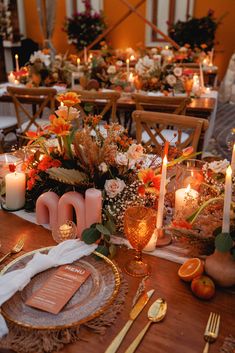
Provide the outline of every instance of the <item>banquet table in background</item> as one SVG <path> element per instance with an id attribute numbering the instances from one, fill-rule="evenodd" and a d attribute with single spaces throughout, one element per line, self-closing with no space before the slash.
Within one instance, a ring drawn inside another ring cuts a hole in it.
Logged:
<path id="1" fill-rule="evenodd" d="M 221 324 L 219 336 L 217 340 L 212 346 L 210 352 L 218 352 L 225 338 L 231 334 L 235 335 L 234 316 L 235 318 L 235 290 L 230 289 L 228 290 L 217 288 L 216 295 L 211 301 L 203 301 L 196 298 L 192 295 L 188 284 L 181 281 L 177 275 L 179 265 L 175 263 L 149 255 L 145 255 L 152 268 L 149 287 L 155 289 L 155 293 L 150 302 L 151 303 L 158 297 L 164 297 L 168 304 L 168 308 L 167 315 L 163 322 L 151 326 L 148 332 L 136 351 L 138 353 L 171 353 L 169 352 L 180 353 L 185 352 L 189 353 L 202 352 L 204 345 L 203 334 L 210 311 L 220 313 L 221 317 Z M 24 236 L 25 240 L 24 253 L 40 248 L 48 246 L 55 245 L 50 231 L 40 226 L 34 224 L 22 219 L 11 213 L 0 211 L 1 255 L 9 251 L 19 238 Z M 123 310 L 113 326 L 108 327 L 105 335 L 100 335 L 94 334 L 84 328 L 82 332 L 84 340 L 65 346 L 60 352 L 63 353 L 76 353 L 80 352 L 93 353 L 103 353 L 113 339 L 129 318 L 128 314 L 132 304 L 132 300 L 135 294 L 139 284 L 139 279 L 124 275 L 129 285 L 129 289 Z M 137 334 L 147 322 L 147 311 L 150 304 L 148 304 L 134 323 L 123 342 L 118 352 L 124 352 Z M 122 270 L 125 260 L 130 256 L 129 251 L 125 248 L 120 248 L 115 259 Z M 13 256 L 8 261 L 12 260 Z"/>

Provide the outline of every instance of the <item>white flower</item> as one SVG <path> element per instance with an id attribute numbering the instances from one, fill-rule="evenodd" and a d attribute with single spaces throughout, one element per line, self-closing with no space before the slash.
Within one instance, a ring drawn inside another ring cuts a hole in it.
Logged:
<path id="1" fill-rule="evenodd" d="M 185 47 L 180 47 L 179 52 L 187 52 L 189 50 Z"/>
<path id="2" fill-rule="evenodd" d="M 214 172 L 215 173 L 219 173 L 226 174 L 226 170 L 230 163 L 229 162 L 227 159 L 225 159 L 221 161 L 215 161 L 208 164 L 208 168 Z"/>
<path id="3" fill-rule="evenodd" d="M 147 55 L 142 58 L 139 59 L 135 66 L 135 71 L 136 69 L 137 74 L 142 76 L 144 75 L 148 75 L 150 71 L 154 69 L 155 64 L 154 60 L 149 58 Z"/>
<path id="4" fill-rule="evenodd" d="M 139 145 L 135 144 L 132 144 L 129 148 L 127 152 L 127 155 L 128 159 L 132 160 L 136 160 L 140 158 L 141 157 L 142 157 L 144 150 L 143 152 L 143 148 L 142 145 L 138 144 Z"/>
<path id="5" fill-rule="evenodd" d="M 173 71 L 173 72 L 176 77 L 180 77 L 182 75 L 182 71 L 183 72 L 181 67 L 175 67 Z"/>
<path id="6" fill-rule="evenodd" d="M 170 86 L 174 86 L 176 83 L 176 77 L 174 75 L 170 74 L 166 76 L 166 80 L 167 82 Z"/>
<path id="7" fill-rule="evenodd" d="M 125 166 L 128 164 L 128 159 L 126 154 L 124 153 L 118 153 L 115 159 L 115 160 L 118 165 Z"/>
<path id="8" fill-rule="evenodd" d="M 151 48 L 151 53 L 153 54 L 157 54 L 158 50 L 155 48 Z"/>
<path id="9" fill-rule="evenodd" d="M 115 74 L 116 72 L 116 67 L 114 65 L 110 65 L 107 70 L 107 73 L 110 74 Z"/>
<path id="10" fill-rule="evenodd" d="M 119 61 L 116 61 L 116 66 L 120 67 L 123 66 L 123 62 L 121 60 L 117 60 Z"/>
<path id="11" fill-rule="evenodd" d="M 106 180 L 104 187 L 106 192 L 109 197 L 113 198 L 121 192 L 122 192 L 126 185 L 124 181 L 117 178 L 118 179 L 114 179 Z"/>
<path id="12" fill-rule="evenodd" d="M 101 172 L 106 173 L 108 171 L 108 167 L 106 163 L 104 162 L 102 162 L 98 167 L 98 168 Z"/>
<path id="13" fill-rule="evenodd" d="M 50 55 L 47 55 L 45 54 L 41 51 L 37 51 L 35 52 L 31 55 L 29 60 L 32 64 L 36 62 L 34 61 L 40 61 L 46 65 L 44 66 L 49 66 L 50 64 Z"/>
<path id="14" fill-rule="evenodd" d="M 65 120 L 71 121 L 77 118 L 79 118 L 78 117 L 80 113 L 81 112 L 76 109 L 77 108 L 64 106 L 59 106 L 58 110 L 55 111 L 56 115 L 59 117 L 63 118 Z"/>

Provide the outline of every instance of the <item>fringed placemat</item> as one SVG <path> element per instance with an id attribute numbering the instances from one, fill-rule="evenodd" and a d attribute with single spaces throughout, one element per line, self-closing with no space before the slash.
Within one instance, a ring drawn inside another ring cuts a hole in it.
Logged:
<path id="1" fill-rule="evenodd" d="M 230 336 L 226 337 L 224 341 L 223 346 L 221 347 L 219 352 L 222 353 L 235 353 L 235 336 L 234 338 L 231 334 Z"/>
<path id="2" fill-rule="evenodd" d="M 120 273 L 121 281 L 121 285 L 117 296 L 114 301 L 105 312 L 98 317 L 84 324 L 75 327 L 57 330 L 40 330 L 28 329 L 8 321 L 9 332 L 8 336 L 3 339 L 0 343 L 0 346 L 4 348 L 14 349 L 18 353 L 45 353 L 56 352 L 62 349 L 66 344 L 73 343 L 81 339 L 80 327 L 88 327 L 93 333 L 104 334 L 108 326 L 113 325 L 116 320 L 118 315 L 124 307 L 125 299 L 128 289 L 128 283 Z"/>

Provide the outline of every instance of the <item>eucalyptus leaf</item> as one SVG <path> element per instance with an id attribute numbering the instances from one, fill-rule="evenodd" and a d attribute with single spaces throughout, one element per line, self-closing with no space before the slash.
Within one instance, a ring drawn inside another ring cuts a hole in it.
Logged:
<path id="1" fill-rule="evenodd" d="M 87 244 L 92 244 L 96 242 L 96 241 L 100 239 L 101 235 L 99 231 L 95 228 L 86 228 L 82 233 L 82 240 Z"/>
<path id="2" fill-rule="evenodd" d="M 108 228 L 107 228 L 103 225 L 99 223 L 96 224 L 96 229 L 101 233 L 105 235 L 110 235 L 110 232 Z"/>
<path id="3" fill-rule="evenodd" d="M 99 245 L 96 249 L 96 252 L 98 252 L 105 256 L 108 256 L 109 255 L 109 251 L 107 247 L 103 245 Z"/>
<path id="4" fill-rule="evenodd" d="M 223 253 L 228 252 L 232 249 L 233 245 L 233 241 L 231 235 L 228 233 L 220 233 L 215 239 L 215 246 L 218 251 L 223 252 Z"/>
<path id="5" fill-rule="evenodd" d="M 105 227 L 109 230 L 110 233 L 108 234 L 115 234 L 116 230 L 116 227 L 114 222 L 110 219 L 105 223 Z"/>

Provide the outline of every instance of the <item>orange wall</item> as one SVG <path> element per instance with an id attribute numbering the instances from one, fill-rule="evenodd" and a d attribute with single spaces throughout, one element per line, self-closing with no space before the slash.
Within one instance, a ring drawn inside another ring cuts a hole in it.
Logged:
<path id="1" fill-rule="evenodd" d="M 216 39 L 219 43 L 216 47 L 215 64 L 219 66 L 220 79 L 222 78 L 228 64 L 229 59 L 235 48 L 235 0 L 195 0 L 195 6 L 194 13 L 197 18 L 206 15 L 209 8 L 214 9 L 216 18 L 218 18 L 225 13 L 227 14 L 218 29 Z M 144 43 L 145 39 L 145 25 L 143 21 L 134 14 L 132 14 L 118 27 L 108 35 L 107 40 L 113 48 L 124 48 L 131 47 L 135 48 Z M 39 22 L 36 7 L 36 0 L 24 0 L 25 6 L 27 36 L 42 45 L 42 36 L 39 27 Z M 65 52 L 68 48 L 66 34 L 62 30 L 65 17 L 65 0 L 57 0 L 56 23 L 53 38 L 53 43 L 58 52 Z M 104 12 L 106 17 L 106 21 L 109 27 L 116 22 L 128 9 L 120 0 L 104 0 Z M 144 3 L 138 10 L 145 17 L 146 7 Z M 132 5 L 137 4 L 138 0 L 129 0 Z M 70 51 L 74 51 L 74 47 L 69 45 Z"/>

